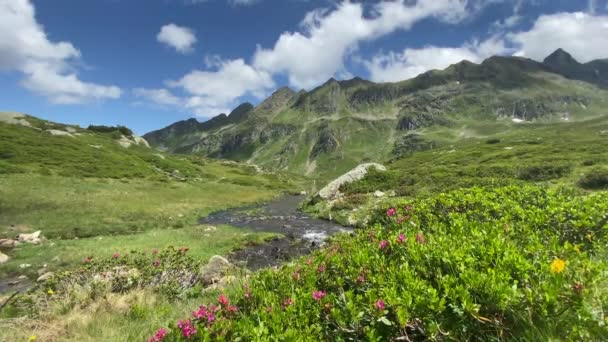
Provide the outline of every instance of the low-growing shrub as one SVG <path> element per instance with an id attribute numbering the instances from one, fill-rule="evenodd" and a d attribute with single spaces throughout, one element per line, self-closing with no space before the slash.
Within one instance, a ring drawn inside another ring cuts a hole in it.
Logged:
<path id="1" fill-rule="evenodd" d="M 488 340 L 603 340 L 608 334 L 604 307 L 608 293 L 605 276 L 606 271 L 608 194 L 600 193 L 578 196 L 531 186 L 512 186 L 493 190 L 478 188 L 455 191 L 412 202 L 398 202 L 376 214 L 374 226 L 350 235 L 338 235 L 323 249 L 306 258 L 278 269 L 265 270 L 255 274 L 241 290 L 220 295 L 216 302 L 204 304 L 190 316 L 157 331 L 156 336 L 167 341 L 291 340 L 374 341 L 403 340 Z"/>
<path id="2" fill-rule="evenodd" d="M 133 136 L 133 131 L 127 127 L 123 126 L 115 126 L 95 125 L 91 125 L 87 127 L 87 130 L 102 133 L 109 133 L 118 132 L 118 133 L 123 135 L 129 137 Z"/>
<path id="3" fill-rule="evenodd" d="M 517 173 L 517 178 L 522 180 L 531 181 L 541 181 L 555 179 L 563 177 L 567 175 L 571 172 L 572 168 L 570 165 L 560 165 L 542 164 L 537 165 L 533 165 L 525 166 L 519 169 Z"/>
<path id="4" fill-rule="evenodd" d="M 579 186 L 585 189 L 597 190 L 602 189 L 608 189 L 608 169 L 598 168 L 591 170 L 584 175 L 578 182 Z"/>

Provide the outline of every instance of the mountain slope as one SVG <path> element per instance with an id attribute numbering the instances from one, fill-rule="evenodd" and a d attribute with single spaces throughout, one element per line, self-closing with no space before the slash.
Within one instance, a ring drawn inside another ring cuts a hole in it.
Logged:
<path id="1" fill-rule="evenodd" d="M 232 121 L 219 127 L 201 128 L 204 123 L 179 123 L 145 135 L 152 145 L 171 152 L 190 153 L 249 162 L 311 176 L 325 180 L 340 174 L 365 161 L 382 161 L 417 151 L 449 145 L 463 138 L 485 137 L 515 129 L 520 124 L 526 122 L 550 122 L 586 120 L 602 114 L 608 92 L 580 79 L 587 80 L 590 76 L 572 71 L 570 66 L 578 64 L 564 53 L 557 51 L 543 63 L 519 57 L 492 57 L 479 64 L 464 61 L 442 70 L 432 70 L 412 79 L 395 83 L 375 83 L 358 78 L 345 81 L 329 80 L 324 84 L 310 91 L 294 92 L 285 88 L 279 90 L 236 122 Z M 192 125 L 192 130 L 184 134 L 175 130 L 174 125 Z M 592 65 L 599 69 L 605 65 L 602 61 L 594 61 L 584 65 Z"/>

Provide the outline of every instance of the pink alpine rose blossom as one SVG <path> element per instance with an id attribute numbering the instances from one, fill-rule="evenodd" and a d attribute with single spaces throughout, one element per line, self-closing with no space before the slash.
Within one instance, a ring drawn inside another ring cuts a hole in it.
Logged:
<path id="1" fill-rule="evenodd" d="M 384 240 L 380 241 L 380 242 L 378 246 L 379 249 L 384 249 L 388 247 L 389 243 L 387 240 Z"/>
<path id="2" fill-rule="evenodd" d="M 396 209 L 392 207 L 390 208 L 386 211 L 387 216 L 391 217 L 396 215 Z"/>
<path id="3" fill-rule="evenodd" d="M 219 303 L 223 306 L 228 306 L 230 303 L 230 301 L 228 297 L 223 294 L 221 294 L 218 298 L 218 303 Z"/>
<path id="4" fill-rule="evenodd" d="M 319 301 L 324 297 L 326 296 L 326 292 L 322 291 L 314 291 L 312 294 L 313 299 L 317 301 Z"/>
<path id="5" fill-rule="evenodd" d="M 416 236 L 416 242 L 420 243 L 421 244 L 427 243 L 426 242 L 426 240 L 422 233 L 418 233 Z"/>
<path id="6" fill-rule="evenodd" d="M 384 310 L 385 308 L 385 303 L 382 299 L 378 299 L 376 303 L 375 304 L 376 309 L 380 310 Z"/>
<path id="7" fill-rule="evenodd" d="M 179 322 L 177 326 L 181 331 L 184 338 L 188 339 L 192 336 L 196 334 L 197 330 L 196 329 L 192 324 L 192 320 L 184 320 Z"/>
<path id="8" fill-rule="evenodd" d="M 401 243 L 400 244 L 406 241 L 406 237 L 405 234 L 401 233 L 400 233 L 397 238 L 397 243 Z"/>
<path id="9" fill-rule="evenodd" d="M 161 328 L 155 333 L 156 334 L 149 339 L 148 338 L 148 342 L 162 342 L 166 336 L 167 334 L 167 330 L 163 328 Z"/>

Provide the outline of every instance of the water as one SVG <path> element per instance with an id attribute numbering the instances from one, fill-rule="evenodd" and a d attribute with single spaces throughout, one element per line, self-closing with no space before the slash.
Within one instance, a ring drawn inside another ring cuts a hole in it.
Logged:
<path id="1" fill-rule="evenodd" d="M 255 205 L 216 212 L 198 221 L 202 224 L 217 225 L 226 224 L 237 227 L 245 228 L 260 232 L 272 232 L 281 233 L 284 237 L 275 239 L 259 245 L 248 246 L 231 254 L 227 257 L 237 265 L 244 266 L 251 270 L 256 270 L 267 267 L 276 266 L 295 257 L 307 254 L 316 248 L 320 247 L 330 235 L 340 232 L 348 232 L 352 230 L 329 221 L 313 218 L 298 210 L 300 202 L 304 200 L 304 196 L 288 195 L 261 205 Z"/>

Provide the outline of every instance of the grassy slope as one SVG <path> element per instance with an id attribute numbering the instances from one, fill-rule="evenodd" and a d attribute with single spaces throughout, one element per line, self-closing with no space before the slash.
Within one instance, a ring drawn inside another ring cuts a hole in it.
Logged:
<path id="1" fill-rule="evenodd" d="M 220 227 L 214 232 L 203 232 L 197 224 L 197 218 L 215 210 L 265 200 L 296 187 L 289 176 L 256 172 L 254 168 L 240 164 L 211 161 L 192 156 L 175 157 L 142 147 L 122 148 L 110 134 L 99 134 L 77 128 L 78 136 L 54 136 L 44 131 L 48 129 L 65 130 L 67 126 L 27 117 L 35 128 L 0 123 L 0 237 L 13 237 L 19 233 L 40 230 L 47 239 L 41 246 L 26 245 L 7 252 L 12 259 L 0 267 L 0 276 L 24 272 L 33 277 L 37 269 L 47 263 L 51 271 L 77 264 L 86 256 L 105 256 L 115 251 L 144 250 L 172 245 L 189 247 L 196 251 L 195 255 L 206 258 L 214 254 L 223 254 L 247 241 L 267 237 L 228 227 Z M 169 175 L 177 169 L 185 181 L 179 181 Z M 22 264 L 32 264 L 31 268 L 23 270 L 18 267 Z"/>

